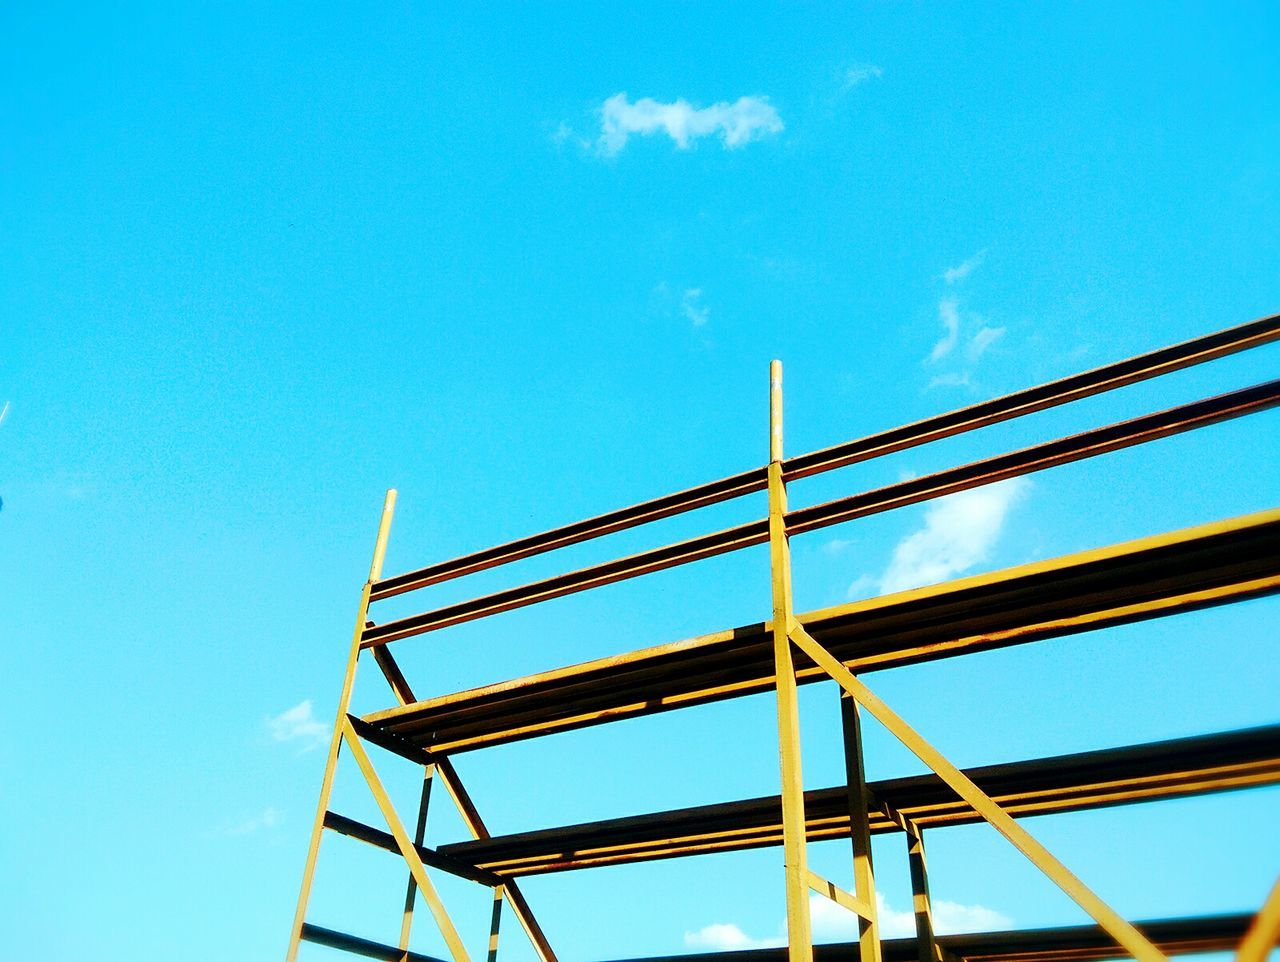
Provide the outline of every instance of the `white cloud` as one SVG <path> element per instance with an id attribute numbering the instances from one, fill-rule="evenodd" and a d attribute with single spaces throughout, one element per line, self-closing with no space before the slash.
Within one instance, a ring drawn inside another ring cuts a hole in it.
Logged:
<path id="1" fill-rule="evenodd" d="M 732 950 L 776 947 L 785 944 L 785 939 L 779 936 L 757 939 L 749 937 L 736 925 L 728 923 L 714 923 L 694 932 L 685 932 L 684 937 L 684 945 L 688 947 L 724 951 Z"/>
<path id="2" fill-rule="evenodd" d="M 302 741 L 304 751 L 317 747 L 329 737 L 330 731 L 329 727 L 314 717 L 311 700 L 307 699 L 276 716 L 267 719 L 266 724 L 273 739 L 280 742 Z"/>
<path id="3" fill-rule="evenodd" d="M 674 141 L 678 149 L 685 150 L 696 139 L 719 133 L 726 149 L 733 149 L 766 135 L 778 133 L 784 129 L 780 115 L 766 98 L 745 96 L 732 103 L 725 101 L 703 108 L 696 108 L 682 98 L 666 104 L 650 98 L 641 98 L 632 104 L 624 91 L 605 100 L 601 108 L 601 130 L 597 147 L 603 155 L 612 156 L 620 152 L 632 134 L 646 136 L 663 132 Z"/>
<path id="4" fill-rule="evenodd" d="M 980 359 L 986 351 L 990 347 L 1004 335 L 1005 331 L 1004 327 L 995 328 L 987 326 L 983 326 L 975 333 L 966 346 L 966 358 L 972 363 Z"/>
<path id="5" fill-rule="evenodd" d="M 983 249 L 957 266 L 943 271 L 942 278 L 946 284 L 952 285 L 964 280 L 983 263 L 988 250 Z"/>
<path id="6" fill-rule="evenodd" d="M 882 594 L 940 582 L 959 574 L 986 560 L 998 540 L 1010 509 L 1030 490 L 1031 482 L 1025 478 L 1016 478 L 947 496 L 932 503 L 926 512 L 923 527 L 901 540 L 895 548 L 889 565 L 880 579 L 879 589 Z"/>
<path id="7" fill-rule="evenodd" d="M 952 369 L 933 375 L 928 384 L 929 388 L 971 386 L 974 367 L 1006 333 L 1006 328 L 988 324 L 983 317 L 971 311 L 962 310 L 960 298 L 952 293 L 940 298 L 938 305 L 938 317 L 944 332 L 934 344 L 925 360 L 926 364 L 937 365 L 946 360 Z M 986 253 L 984 249 L 959 265 L 945 270 L 941 276 L 947 285 L 957 284 L 974 271 L 985 259 Z"/>
<path id="8" fill-rule="evenodd" d="M 944 335 L 934 346 L 928 358 L 929 362 L 937 362 L 953 351 L 959 339 L 960 321 L 957 298 L 952 297 L 940 299 L 938 307 L 939 319 L 944 328 Z"/>
<path id="9" fill-rule="evenodd" d="M 936 933 L 946 934 L 1007 929 L 1012 921 L 1001 913 L 980 905 L 968 905 L 935 899 L 932 904 Z M 758 938 L 748 935 L 737 925 L 730 923 L 714 923 L 694 932 L 685 932 L 684 943 L 687 947 L 721 951 L 776 947 L 786 944 L 785 921 L 779 924 L 777 935 Z M 858 937 L 858 918 L 851 912 L 820 895 L 812 894 L 810 898 L 810 914 L 813 938 L 817 942 L 853 941 Z M 877 913 L 882 938 L 901 938 L 915 936 L 914 912 L 897 910 L 887 903 L 882 893 L 876 892 Z"/>
<path id="10" fill-rule="evenodd" d="M 868 64 L 860 64 L 849 68 L 844 74 L 844 88 L 847 90 L 871 79 L 882 77 L 883 71 L 879 66 Z"/>
<path id="11" fill-rule="evenodd" d="M 709 319 L 710 309 L 701 303 L 702 293 L 701 288 L 689 288 L 684 292 L 681 302 L 681 310 L 685 317 L 696 327 L 704 326 Z"/>
<path id="12" fill-rule="evenodd" d="M 272 807 L 267 807 L 258 815 L 224 830 L 224 834 L 230 836 L 240 836 L 250 834 L 260 830 L 274 827 L 280 823 L 281 819 L 280 811 Z"/>
<path id="13" fill-rule="evenodd" d="M 928 384 L 928 388 L 943 387 L 966 387 L 972 384 L 971 378 L 969 372 L 952 372 L 947 374 L 935 376 L 931 378 Z"/>

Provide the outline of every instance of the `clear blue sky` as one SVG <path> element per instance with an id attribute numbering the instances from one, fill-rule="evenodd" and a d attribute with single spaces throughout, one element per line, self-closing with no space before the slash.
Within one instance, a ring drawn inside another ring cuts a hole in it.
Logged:
<path id="1" fill-rule="evenodd" d="M 1170 4 L 760 6 L 429 9 L 427 4 L 8 4 L 0 14 L 0 396 L 0 596 L 3 600 L 0 922 L 7 958 L 264 962 L 282 957 L 324 759 L 314 745 L 330 718 L 384 488 L 400 489 L 389 574 L 762 463 L 768 359 L 786 363 L 788 451 L 797 453 L 1280 310 L 1280 10 L 1263 3 Z M 872 676 L 873 686 L 961 765 L 988 763 L 1279 721 L 1275 600 Z M 1274 506 L 1280 493 L 1280 420 L 1274 412 L 1051 473 L 969 502 L 908 510 L 796 540 L 797 602 L 815 608 L 915 580 L 989 569 Z M 510 831 L 777 791 L 772 700 L 764 696 L 476 753 L 458 766 L 494 830 Z M 757 550 L 397 645 L 421 693 L 429 694 L 762 619 L 769 613 L 766 558 Z M 1279 792 L 1267 791 L 1028 822 L 1067 863 L 1131 918 L 1253 909 L 1280 870 Z M 677 952 L 721 938 L 774 939 L 782 917 L 780 852 L 766 851 L 531 879 L 525 890 L 565 960 Z M 793 487 L 797 505 L 1276 376 L 1274 348 Z M 1080 913 L 987 830 L 937 831 L 929 842 L 935 895 L 961 924 L 1031 926 L 1082 921 Z M 323 850 L 311 920 L 394 942 L 404 873 L 388 855 L 330 836 Z M 387 604 L 380 619 L 614 555 L 764 511 L 758 498 Z M 804 694 L 807 784 L 839 779 L 833 691 L 818 685 Z M 441 883 L 474 952 L 485 942 L 486 891 Z M 877 841 L 878 871 L 891 910 L 909 905 L 900 839 Z M 918 770 L 876 731 L 868 747 L 873 778 Z M 334 808 L 376 822 L 361 785 L 345 773 Z M 415 791 L 408 765 L 378 758 L 406 809 Z M 356 698 L 361 711 L 386 706 L 385 690 L 367 665 Z M 819 870 L 847 879 L 844 845 L 813 848 Z M 461 836 L 444 803 L 431 840 Z M 424 912 L 417 947 L 440 952 Z M 530 956 L 509 919 L 510 959 Z"/>

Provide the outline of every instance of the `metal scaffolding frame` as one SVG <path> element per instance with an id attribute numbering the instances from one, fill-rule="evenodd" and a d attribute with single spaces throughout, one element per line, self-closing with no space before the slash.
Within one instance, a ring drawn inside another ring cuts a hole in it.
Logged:
<path id="1" fill-rule="evenodd" d="M 806 614 L 793 610 L 789 540 L 795 535 L 1233 419 L 1280 405 L 1279 379 L 809 507 L 788 509 L 789 482 L 1098 394 L 1280 340 L 1280 314 L 799 457 L 784 458 L 781 364 L 772 361 L 769 377 L 769 460 L 764 467 L 401 575 L 381 577 L 397 492 L 386 496 L 367 582 L 362 589 L 286 958 L 294 962 L 303 941 L 399 962 L 429 958 L 408 949 L 417 899 L 426 904 L 454 962 L 471 961 L 427 868 L 486 885 L 494 891 L 487 962 L 496 962 L 503 905 L 508 906 L 543 962 L 558 960 L 520 889 L 518 877 L 607 865 L 781 845 L 788 912 L 786 948 L 722 954 L 757 962 L 826 962 L 854 951 L 863 962 L 1081 962 L 1127 955 L 1148 962 L 1179 953 L 1235 948 L 1239 962 L 1261 962 L 1280 938 L 1280 881 L 1255 916 L 1216 916 L 1132 923 L 1116 913 L 1026 830 L 1019 818 L 1280 784 L 1280 726 L 959 770 L 875 694 L 861 678 L 866 672 L 1085 632 L 1280 592 L 1280 508 Z M 781 795 L 492 837 L 454 768 L 452 755 L 498 744 L 770 690 L 776 691 Z M 404 638 L 743 548 L 768 544 L 773 616 L 766 622 L 428 699 L 417 699 L 388 646 Z M 924 830 L 981 821 L 989 823 L 1097 922 L 1090 926 L 935 937 L 925 859 Z M 767 493 L 767 518 L 379 625 L 368 619 L 376 601 L 758 491 Z M 401 856 L 408 870 L 400 936 L 395 947 L 309 924 L 306 913 L 322 836 L 327 829 Z M 805 792 L 800 755 L 798 685 L 833 680 L 840 696 L 846 784 Z M 914 897 L 915 939 L 881 939 L 870 837 L 881 832 L 903 833 Z M 928 766 L 927 775 L 868 783 L 860 730 L 864 711 Z M 366 751 L 367 742 L 423 767 L 423 783 L 412 835 L 397 813 Z M 387 825 L 386 832 L 329 810 L 335 773 L 342 749 L 355 761 Z M 859 940 L 854 946 L 813 946 L 809 916 L 811 891 L 832 900 L 858 918 Z M 474 840 L 431 848 L 424 843 L 429 801 L 435 780 L 442 781 Z M 363 652 L 369 651 L 395 696 L 395 706 L 360 717 L 349 713 L 356 671 Z M 841 887 L 807 867 L 809 841 L 848 837 L 852 847 L 853 888 Z"/>

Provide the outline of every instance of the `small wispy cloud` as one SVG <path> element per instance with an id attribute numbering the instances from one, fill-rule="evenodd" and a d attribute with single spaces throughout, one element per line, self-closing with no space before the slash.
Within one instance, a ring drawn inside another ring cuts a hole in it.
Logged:
<path id="1" fill-rule="evenodd" d="M 988 558 L 999 539 L 1010 511 L 1032 488 L 1028 478 L 1014 478 L 948 496 L 932 503 L 927 510 L 921 527 L 905 537 L 896 545 L 888 565 L 878 582 L 880 594 L 885 594 L 944 581 L 967 571 Z"/>
<path id="2" fill-rule="evenodd" d="M 834 537 L 827 540 L 822 546 L 822 550 L 829 555 L 837 555 L 842 553 L 856 543 L 856 539 L 846 539 Z"/>
<path id="3" fill-rule="evenodd" d="M 736 924 L 728 923 L 713 923 L 695 932 L 686 932 L 683 939 L 685 947 L 723 951 L 776 947 L 785 944 L 785 939 L 779 936 L 756 938 L 749 936 Z"/>
<path id="4" fill-rule="evenodd" d="M 279 714 L 265 720 L 268 730 L 274 740 L 280 742 L 301 742 L 303 752 L 318 747 L 329 737 L 330 727 L 314 717 L 312 702 L 307 699 Z"/>
<path id="5" fill-rule="evenodd" d="M 928 357 L 929 362 L 936 362 L 947 356 L 954 350 L 959 339 L 960 327 L 960 319 L 957 299 L 953 297 L 947 297 L 940 300 L 938 307 L 939 320 L 944 327 L 944 334 L 932 349 Z"/>
<path id="6" fill-rule="evenodd" d="M 883 71 L 879 66 L 868 64 L 858 64 L 848 68 L 843 75 L 844 90 L 848 90 L 858 85 L 883 76 Z"/>
<path id="7" fill-rule="evenodd" d="M 941 276 L 947 285 L 953 285 L 964 280 L 983 263 L 988 252 L 984 248 L 954 268 L 945 269 Z"/>
<path id="8" fill-rule="evenodd" d="M 684 935 L 684 946 L 692 948 L 723 951 L 779 947 L 786 944 L 785 920 L 778 926 L 778 934 L 754 938 L 734 923 L 714 923 Z M 939 935 L 1008 929 L 1012 921 L 1002 913 L 980 905 L 968 905 L 942 900 L 933 900 L 935 930 Z M 813 938 L 824 942 L 851 941 L 858 937 L 858 920 L 853 913 L 822 896 L 815 894 L 810 896 L 810 914 Z M 887 903 L 882 893 L 876 892 L 877 914 L 883 938 L 909 937 L 915 934 L 914 913 L 909 910 L 897 910 Z"/>
<path id="9" fill-rule="evenodd" d="M 681 151 L 687 149 L 698 139 L 718 134 L 725 149 L 734 149 L 765 136 L 781 132 L 784 128 L 780 115 L 765 97 L 745 96 L 734 102 L 723 101 L 704 108 L 695 107 L 683 98 L 664 103 L 651 98 L 642 98 L 632 103 L 624 91 L 604 100 L 600 110 L 600 132 L 596 148 L 605 156 L 616 156 L 627 144 L 631 136 L 667 135 Z"/>
<path id="10" fill-rule="evenodd" d="M 972 380 L 968 372 L 949 372 L 951 373 L 933 376 L 928 383 L 928 388 L 945 387 L 967 387 L 972 385 Z"/>
<path id="11" fill-rule="evenodd" d="M 267 807 L 261 813 L 246 820 L 223 830 L 224 835 L 235 837 L 251 834 L 261 830 L 273 828 L 281 823 L 281 813 L 273 807 Z"/>
<path id="12" fill-rule="evenodd" d="M 702 303 L 703 291 L 699 288 L 687 288 L 681 299 L 681 313 L 696 327 L 702 327 L 708 322 L 710 315 L 710 309 Z"/>
<path id="13" fill-rule="evenodd" d="M 949 360 L 950 370 L 933 375 L 928 383 L 929 388 L 972 386 L 973 369 L 984 356 L 1006 333 L 1006 328 L 988 324 L 983 317 L 971 311 L 962 310 L 960 297 L 955 294 L 947 294 L 938 300 L 938 319 L 944 331 L 925 359 L 925 364 L 936 365 Z M 981 265 L 986 256 L 985 248 L 958 266 L 945 270 L 940 277 L 950 287 L 962 281 Z"/>
<path id="14" fill-rule="evenodd" d="M 990 347 L 1004 335 L 1005 327 L 998 327 L 982 326 L 971 338 L 965 348 L 966 359 L 971 363 L 976 363 Z"/>

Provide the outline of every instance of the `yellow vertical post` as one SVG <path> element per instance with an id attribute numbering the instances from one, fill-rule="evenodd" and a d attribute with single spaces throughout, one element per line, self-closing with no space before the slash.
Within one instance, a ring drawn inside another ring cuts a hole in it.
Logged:
<path id="1" fill-rule="evenodd" d="M 286 956 L 286 962 L 294 962 L 297 955 L 322 835 L 342 739 L 342 731 L 350 702 L 360 650 L 360 643 L 368 610 L 372 585 L 380 577 L 396 500 L 396 489 L 388 489 L 385 498 L 368 579 L 363 588 L 359 602 L 354 632 L 337 709 L 323 778 L 297 905 Z"/>
<path id="2" fill-rule="evenodd" d="M 776 680 L 780 758 L 789 962 L 812 962 L 812 941 L 809 908 L 809 884 L 806 853 L 806 827 L 800 749 L 797 686 L 789 634 L 794 620 L 792 598 L 789 547 L 785 526 L 786 492 L 782 474 L 782 400 L 781 363 L 775 359 L 770 366 L 770 423 L 768 480 L 770 552 L 773 610 L 772 630 Z"/>
<path id="3" fill-rule="evenodd" d="M 913 908 L 916 932 L 918 962 L 940 962 L 934 930 L 923 837 L 923 832 L 916 823 L 904 818 L 902 824 L 907 839 L 910 876 L 913 893 Z"/>
<path id="4" fill-rule="evenodd" d="M 867 789 L 859 712 L 856 700 L 842 692 L 840 698 L 851 837 L 854 865 L 855 893 L 867 908 L 867 917 L 859 916 L 859 954 L 861 962 L 881 962 L 881 948 L 879 934 L 868 809 L 870 796 Z"/>
<path id="5" fill-rule="evenodd" d="M 424 846 L 426 824 L 431 792 L 435 771 L 435 763 L 424 765 L 424 775 L 414 839 L 417 846 Z M 401 951 L 407 951 L 410 937 L 417 890 L 417 886 L 411 870 L 407 882 L 399 945 Z"/>
<path id="6" fill-rule="evenodd" d="M 504 886 L 499 885 L 494 888 L 491 918 L 491 930 L 487 958 L 487 962 L 496 962 L 498 953 L 499 933 L 504 893 Z"/>

